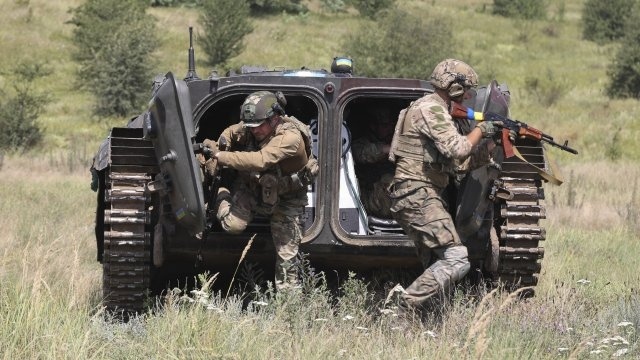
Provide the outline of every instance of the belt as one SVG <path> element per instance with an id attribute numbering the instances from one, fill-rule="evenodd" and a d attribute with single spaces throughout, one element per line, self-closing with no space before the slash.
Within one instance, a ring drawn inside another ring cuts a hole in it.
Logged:
<path id="1" fill-rule="evenodd" d="M 441 163 L 427 163 L 423 164 L 428 168 L 442 173 L 447 173 L 450 172 L 445 170 L 449 170 L 445 164 Z"/>
<path id="2" fill-rule="evenodd" d="M 403 181 L 396 183 L 392 184 L 391 186 L 391 190 L 393 191 L 397 191 L 409 188 L 417 188 L 422 186 L 427 185 L 427 182 L 418 180 L 403 180 Z"/>

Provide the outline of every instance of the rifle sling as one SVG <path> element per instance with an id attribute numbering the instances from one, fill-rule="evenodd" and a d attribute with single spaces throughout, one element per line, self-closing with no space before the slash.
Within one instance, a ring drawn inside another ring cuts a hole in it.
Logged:
<path id="1" fill-rule="evenodd" d="M 513 149 L 514 155 L 524 162 L 530 166 L 543 178 L 551 183 L 555 185 L 561 185 L 563 182 L 563 180 L 557 167 L 554 161 L 550 158 L 548 154 L 547 155 L 548 162 L 551 168 L 551 173 L 548 172 L 532 164 L 525 159 L 519 151 L 515 145 L 513 145 Z M 554 174 L 558 174 L 558 176 L 554 176 Z"/>

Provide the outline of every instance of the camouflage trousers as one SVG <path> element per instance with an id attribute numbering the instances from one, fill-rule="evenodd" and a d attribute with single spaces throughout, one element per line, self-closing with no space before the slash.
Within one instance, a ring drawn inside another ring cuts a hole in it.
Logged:
<path id="1" fill-rule="evenodd" d="M 368 214 L 378 217 L 387 219 L 391 219 L 392 215 L 390 210 L 391 206 L 391 199 L 389 196 L 389 187 L 393 179 L 393 174 L 383 174 L 376 182 L 368 186 L 361 186 L 361 191 L 360 198 L 363 205 Z"/>
<path id="2" fill-rule="evenodd" d="M 395 184 L 392 190 L 392 205 L 391 210 L 394 217 L 406 233 L 414 242 L 418 256 L 426 270 L 411 284 L 401 296 L 401 305 L 407 308 L 426 309 L 448 295 L 452 289 L 453 285 L 465 276 L 470 268 L 467 250 L 460 240 L 451 217 L 439 190 L 425 183 L 413 189 L 403 189 Z"/>
<path id="3" fill-rule="evenodd" d="M 275 205 L 268 205 L 261 203 L 260 192 L 243 183 L 235 183 L 232 190 L 221 187 L 218 192 L 217 201 L 217 218 L 225 231 L 234 234 L 238 234 L 244 231 L 253 218 L 254 214 L 269 216 L 271 233 L 276 254 L 275 275 L 276 289 L 282 289 L 298 285 L 297 259 L 298 251 L 302 236 L 299 220 L 307 203 L 306 189 L 301 189 L 297 191 L 285 194 L 279 194 Z"/>

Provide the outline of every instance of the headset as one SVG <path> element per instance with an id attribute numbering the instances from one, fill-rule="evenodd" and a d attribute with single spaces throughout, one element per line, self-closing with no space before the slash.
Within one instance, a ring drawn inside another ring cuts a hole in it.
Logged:
<path id="1" fill-rule="evenodd" d="M 277 101 L 271 105 L 271 109 L 277 114 L 282 116 L 285 115 L 284 105 L 285 107 L 287 103 L 287 101 L 284 95 L 281 91 L 278 91 L 274 93 Z"/>
<path id="2" fill-rule="evenodd" d="M 465 75 L 460 73 L 448 73 L 454 76 L 453 80 L 450 84 L 448 88 L 448 95 L 452 98 L 458 97 L 464 94 L 467 88 L 465 85 L 467 79 Z"/>

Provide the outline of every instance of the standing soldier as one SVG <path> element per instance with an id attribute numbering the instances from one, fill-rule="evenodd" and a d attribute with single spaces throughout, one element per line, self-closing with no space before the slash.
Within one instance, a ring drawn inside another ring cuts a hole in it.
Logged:
<path id="1" fill-rule="evenodd" d="M 252 220 L 254 213 L 269 216 L 272 236 L 276 254 L 275 279 L 277 289 L 295 286 L 297 282 L 296 259 L 302 236 L 299 219 L 307 203 L 307 185 L 311 183 L 318 170 L 317 162 L 312 157 L 308 127 L 293 117 L 285 115 L 284 108 L 286 101 L 281 92 L 275 94 L 268 91 L 258 91 L 249 95 L 241 106 L 240 123 L 229 126 L 220 135 L 226 140 L 229 151 L 214 151 L 213 158 L 217 159 L 219 166 L 226 166 L 239 172 L 230 189 L 222 187 L 218 190 L 216 202 L 217 218 L 225 231 L 235 234 L 241 233 Z M 217 149 L 216 142 L 205 139 L 205 145 L 213 149 Z"/>
<path id="2" fill-rule="evenodd" d="M 444 196 L 444 191 L 451 177 L 471 170 L 489 162 L 490 153 L 495 146 L 491 138 L 497 130 L 492 122 L 481 122 L 466 136 L 460 134 L 449 113 L 451 101 L 461 102 L 465 93 L 478 85 L 477 73 L 467 64 L 459 60 L 447 59 L 437 65 L 430 77 L 430 82 L 435 88 L 435 92 L 418 99 L 400 113 L 394 134 L 389 159 L 397 165 L 391 187 L 392 213 L 407 235 L 414 241 L 418 256 L 426 269 L 400 296 L 400 310 L 414 309 L 419 310 L 429 309 L 450 292 L 454 284 L 465 276 L 470 268 L 467 250 L 458 236 Z M 431 263 L 433 255 L 435 262 Z"/>

